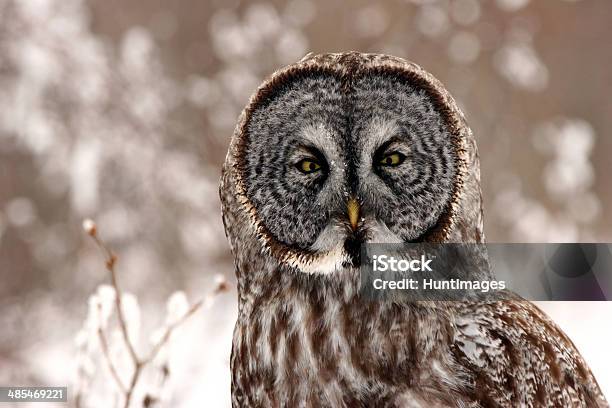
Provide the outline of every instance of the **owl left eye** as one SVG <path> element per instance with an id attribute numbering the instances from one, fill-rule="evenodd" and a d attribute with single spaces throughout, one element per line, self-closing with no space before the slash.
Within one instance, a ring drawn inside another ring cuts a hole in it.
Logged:
<path id="1" fill-rule="evenodd" d="M 296 164 L 296 168 L 300 171 L 305 174 L 308 174 L 316 172 L 320 170 L 321 170 L 321 164 L 315 159 L 303 159 Z"/>
<path id="2" fill-rule="evenodd" d="M 383 157 L 379 159 L 378 164 L 382 166 L 393 167 L 397 166 L 403 163 L 406 157 L 406 156 L 401 153 L 397 152 L 392 152 L 383 156 Z"/>

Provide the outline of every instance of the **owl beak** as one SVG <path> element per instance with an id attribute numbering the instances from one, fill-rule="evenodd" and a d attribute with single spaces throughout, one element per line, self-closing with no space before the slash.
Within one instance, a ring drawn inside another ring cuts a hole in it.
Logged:
<path id="1" fill-rule="evenodd" d="M 360 207 L 358 202 L 354 198 L 350 198 L 347 204 L 347 212 L 350 224 L 353 230 L 356 230 L 358 223 L 359 219 Z"/>

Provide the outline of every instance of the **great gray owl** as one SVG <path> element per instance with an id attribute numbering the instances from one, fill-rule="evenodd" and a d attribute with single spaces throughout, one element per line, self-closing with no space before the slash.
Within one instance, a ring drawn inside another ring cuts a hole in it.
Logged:
<path id="1" fill-rule="evenodd" d="M 607 405 L 593 375 L 570 340 L 539 308 L 522 299 L 482 302 L 373 302 L 360 299 L 356 254 L 361 244 L 368 242 L 484 242 L 478 157 L 474 138 L 454 100 L 437 80 L 418 66 L 395 57 L 354 52 L 310 56 L 273 74 L 255 93 L 239 119 L 225 162 L 220 189 L 225 229 L 234 255 L 239 297 L 239 314 L 234 333 L 231 362 L 233 407 L 602 407 Z"/>

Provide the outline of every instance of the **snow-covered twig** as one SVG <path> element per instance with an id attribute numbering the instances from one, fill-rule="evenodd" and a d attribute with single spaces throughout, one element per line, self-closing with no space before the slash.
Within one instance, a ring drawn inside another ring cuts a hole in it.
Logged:
<path id="1" fill-rule="evenodd" d="M 110 355 L 108 344 L 105 333 L 102 327 L 98 327 L 97 331 L 104 357 L 110 372 L 118 387 L 121 393 L 125 394 L 127 391 L 119 376 L 116 368 Z"/>
<path id="2" fill-rule="evenodd" d="M 83 222 L 83 228 L 104 254 L 106 268 L 110 275 L 112 286 L 114 290 L 114 299 L 119 330 L 133 366 L 133 370 L 126 387 L 121 379 L 110 352 L 109 345 L 105 330 L 105 325 L 98 321 L 96 329 L 103 357 L 108 367 L 112 377 L 124 399 L 123 408 L 129 408 L 135 390 L 144 368 L 155 360 L 160 351 L 168 342 L 173 332 L 191 316 L 202 307 L 203 301 L 198 301 L 190 307 L 180 316 L 172 322 L 167 323 L 162 335 L 155 343 L 149 353 L 144 357 L 140 357 L 130 336 L 126 317 L 122 301 L 123 296 L 118 281 L 116 267 L 118 258 L 115 254 L 99 235 L 96 224 L 92 220 L 88 219 Z M 225 281 L 218 282 L 213 294 L 217 294 L 227 290 L 227 285 Z M 96 304 L 99 316 L 104 315 L 101 304 Z M 77 395 L 77 401 L 81 400 L 80 395 Z M 151 398 L 148 394 L 146 398 Z"/>

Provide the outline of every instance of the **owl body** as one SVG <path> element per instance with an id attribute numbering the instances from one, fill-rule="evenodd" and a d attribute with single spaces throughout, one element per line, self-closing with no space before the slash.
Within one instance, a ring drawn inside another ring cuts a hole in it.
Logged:
<path id="1" fill-rule="evenodd" d="M 276 73 L 258 89 L 242 114 L 227 155 L 220 187 L 225 229 L 233 252 L 238 285 L 239 313 L 234 333 L 232 355 L 232 402 L 235 407 L 511 407 L 602 407 L 607 405 L 592 374 L 569 339 L 537 307 L 508 292 L 506 300 L 493 302 L 401 302 L 364 300 L 359 294 L 359 249 L 364 243 L 441 242 L 483 242 L 479 163 L 474 138 L 454 100 L 437 80 L 418 66 L 395 57 L 370 54 L 348 53 L 311 56 Z"/>
<path id="2" fill-rule="evenodd" d="M 350 290 L 321 277 L 287 279 L 273 272 L 256 291 L 258 295 L 242 305 L 235 330 L 232 358 L 232 399 L 235 407 L 588 407 L 605 406 L 588 368 L 571 343 L 556 326 L 531 303 L 519 300 L 488 303 L 436 302 L 395 303 L 365 302 L 357 296 L 357 281 Z"/>

